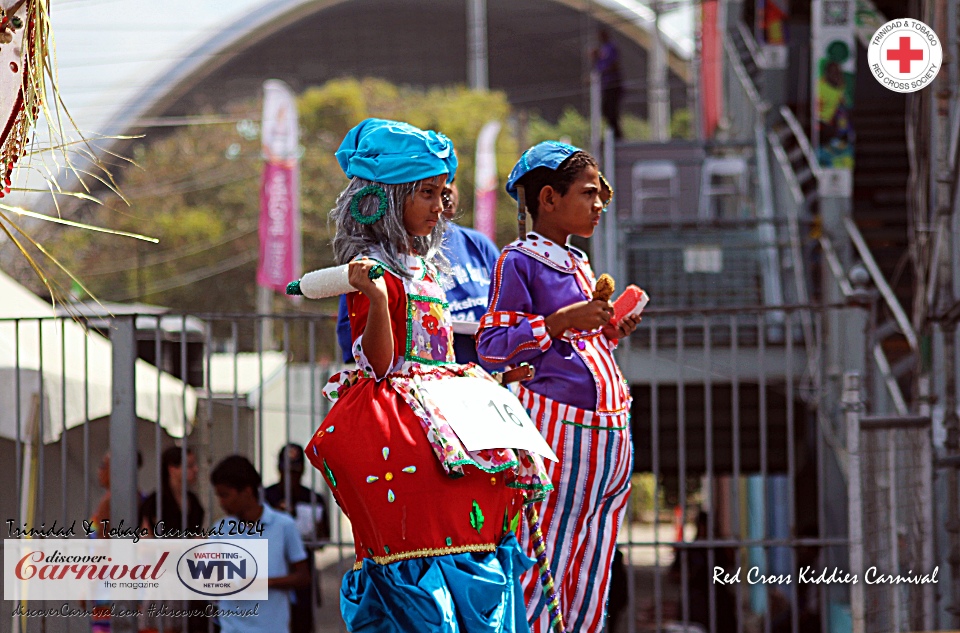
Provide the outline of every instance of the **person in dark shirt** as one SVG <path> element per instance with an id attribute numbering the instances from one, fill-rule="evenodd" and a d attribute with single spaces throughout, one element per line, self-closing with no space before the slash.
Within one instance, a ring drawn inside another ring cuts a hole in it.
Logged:
<path id="1" fill-rule="evenodd" d="M 448 183 L 442 192 L 443 212 L 447 225 L 443 240 L 444 249 L 451 266 L 451 274 L 443 279 L 442 283 L 449 306 L 451 317 L 454 321 L 477 323 L 486 311 L 491 276 L 501 252 L 488 237 L 476 230 L 459 225 L 454 220 L 459 210 L 459 193 L 456 183 Z M 455 357 L 458 363 L 479 362 L 476 350 L 476 341 L 473 335 L 454 332 Z"/>
<path id="2" fill-rule="evenodd" d="M 615 140 L 622 138 L 622 131 L 620 123 L 620 106 L 623 95 L 623 88 L 621 75 L 619 51 L 613 42 L 609 32 L 603 29 L 598 32 L 599 46 L 592 54 L 595 69 L 599 72 L 601 88 L 601 108 L 603 116 L 613 130 Z"/>
<path id="3" fill-rule="evenodd" d="M 139 524 L 154 536 L 166 535 L 170 537 L 180 534 L 183 529 L 196 534 L 205 529 L 205 511 L 198 498 L 190 489 L 196 485 L 198 476 L 197 460 L 192 450 L 187 448 L 185 465 L 182 447 L 172 446 L 161 453 L 160 490 L 150 494 L 140 503 Z M 189 633 L 205 633 L 208 629 L 208 619 L 201 615 L 192 615 L 187 618 L 186 626 Z M 183 618 L 164 618 L 164 629 L 174 631 L 183 630 Z M 188 601 L 188 609 L 202 612 L 207 605 L 207 601 Z M 183 486 L 185 466 L 187 490 Z M 184 508 L 186 508 L 186 520 L 184 524 Z M 158 495 L 160 503 L 158 513 Z M 176 608 L 182 608 L 178 602 Z"/>
<path id="4" fill-rule="evenodd" d="M 140 505 L 140 524 L 156 536 L 173 531 L 178 532 L 184 528 L 184 506 L 186 506 L 186 529 L 193 532 L 199 532 L 205 528 L 204 521 L 205 511 L 196 495 L 190 490 L 197 482 L 198 468 L 195 455 L 191 449 L 186 450 L 186 476 L 187 490 L 183 489 L 183 453 L 180 447 L 173 446 L 166 449 L 161 455 L 161 477 L 159 493 L 156 491 L 147 496 Z M 157 501 L 158 493 L 160 497 L 159 515 Z"/>
<path id="5" fill-rule="evenodd" d="M 305 459 L 302 446 L 294 443 L 289 443 L 281 449 L 278 459 L 279 482 L 266 488 L 264 492 L 266 501 L 272 508 L 289 513 L 295 520 L 312 562 L 312 550 L 310 543 L 317 540 L 324 541 L 328 539 L 330 534 L 329 518 L 324 497 L 316 494 L 301 484 L 305 468 Z M 311 588 L 319 585 L 319 574 L 311 563 L 308 568 L 314 579 L 309 585 L 296 590 L 294 598 L 290 605 L 291 631 L 313 631 L 313 608 L 311 600 Z M 287 496 L 287 473 L 289 473 L 290 491 L 289 504 Z M 316 602 L 320 605 L 319 594 Z"/>

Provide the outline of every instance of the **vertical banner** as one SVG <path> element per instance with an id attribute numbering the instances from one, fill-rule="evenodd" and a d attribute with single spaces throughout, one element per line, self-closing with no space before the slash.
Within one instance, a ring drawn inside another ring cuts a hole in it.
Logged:
<path id="1" fill-rule="evenodd" d="M 757 9 L 756 14 L 759 42 L 766 68 L 775 69 L 786 69 L 788 64 L 787 30 L 788 0 L 757 0 Z"/>
<path id="2" fill-rule="evenodd" d="M 856 63 L 855 24 L 855 0 L 814 0 L 812 7 L 812 69 L 813 110 L 813 145 L 821 170 L 820 195 L 832 197 L 848 197 L 852 195 L 852 184 L 854 131 L 851 124 L 854 96 Z"/>
<path id="3" fill-rule="evenodd" d="M 703 137 L 707 139 L 712 138 L 722 114 L 722 103 L 723 93 L 721 73 L 723 63 L 719 19 L 719 0 L 704 0 L 701 4 L 701 83 L 702 127 Z"/>
<path id="4" fill-rule="evenodd" d="M 262 121 L 262 151 L 265 163 L 261 183 L 259 232 L 260 246 L 257 282 L 259 286 L 283 293 L 288 282 L 301 276 L 301 241 L 299 195 L 299 136 L 296 101 L 293 93 L 283 81 L 267 80 L 264 84 L 264 99 Z"/>
<path id="5" fill-rule="evenodd" d="M 500 121 L 490 121 L 482 127 L 478 136 L 475 163 L 475 187 L 474 228 L 492 240 L 496 241 L 497 172 L 495 144 L 501 127 Z"/>

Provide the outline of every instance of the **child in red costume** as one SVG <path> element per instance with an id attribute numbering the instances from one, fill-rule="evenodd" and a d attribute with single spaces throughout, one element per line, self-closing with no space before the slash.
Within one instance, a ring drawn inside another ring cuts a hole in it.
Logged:
<path id="1" fill-rule="evenodd" d="M 540 457 L 511 449 L 467 451 L 423 386 L 446 378 L 468 376 L 492 380 L 480 367 L 454 363 L 451 322 L 440 280 L 443 259 L 439 254 L 443 228 L 441 191 L 457 167 L 452 145 L 446 137 L 392 121 L 367 120 L 349 132 L 336 156 L 351 181 L 331 214 L 338 227 L 333 246 L 339 263 L 349 263 L 349 282 L 358 291 L 347 295 L 356 369 L 333 377 L 323 393 L 336 403 L 305 451 L 312 464 L 322 472 L 336 500 L 353 524 L 357 562 L 341 583 L 341 612 L 351 632 L 528 632 L 518 576 L 533 564 L 521 551 L 512 528 L 525 500 L 550 488 Z"/>

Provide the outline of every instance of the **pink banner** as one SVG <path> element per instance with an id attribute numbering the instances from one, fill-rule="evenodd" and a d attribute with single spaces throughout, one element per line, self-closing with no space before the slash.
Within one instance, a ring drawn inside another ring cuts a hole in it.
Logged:
<path id="1" fill-rule="evenodd" d="M 297 172 L 293 166 L 285 163 L 268 161 L 265 165 L 261 184 L 260 201 L 261 213 L 259 223 L 260 253 L 257 280 L 258 285 L 276 290 L 282 294 L 285 290 L 287 283 L 299 277 L 298 264 L 298 232 L 296 219 L 299 215 Z"/>

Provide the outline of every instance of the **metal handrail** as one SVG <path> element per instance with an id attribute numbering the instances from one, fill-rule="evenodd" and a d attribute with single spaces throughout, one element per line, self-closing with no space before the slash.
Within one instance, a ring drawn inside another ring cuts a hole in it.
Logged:
<path id="1" fill-rule="evenodd" d="M 907 415 L 909 411 L 904 397 L 897 381 L 891 370 L 890 364 L 879 342 L 873 346 L 873 355 L 875 363 L 881 374 L 888 392 L 899 415 Z"/>
<path id="2" fill-rule="evenodd" d="M 799 206 L 803 201 L 803 196 L 802 189 L 796 176 L 790 164 L 789 159 L 783 146 L 779 139 L 772 131 L 767 131 L 767 139 L 776 158 L 788 182 L 789 187 L 795 203 Z"/>
<path id="3" fill-rule="evenodd" d="M 843 271 L 843 267 L 838 255 L 832 244 L 832 242 L 826 235 L 822 235 L 819 240 L 824 256 L 836 282 L 837 282 L 844 297 L 849 297 L 853 295 L 853 288 Z"/>
<path id="4" fill-rule="evenodd" d="M 845 218 L 844 222 L 846 230 L 873 282 L 891 311 L 903 334 L 906 338 L 913 352 L 919 352 L 918 338 L 906 313 L 889 284 L 884 277 L 859 229 L 851 218 Z"/>
<path id="5" fill-rule="evenodd" d="M 785 209 L 792 256 L 794 263 L 794 280 L 799 302 L 809 302 L 809 294 L 805 272 L 803 268 L 802 247 L 800 240 L 800 213 L 804 200 L 801 187 L 780 139 L 773 132 L 768 130 L 766 138 L 790 190 L 794 202 Z M 815 328 L 810 315 L 802 315 L 801 321 L 808 352 L 810 374 L 819 382 L 819 366 L 815 350 L 819 348 L 819 342 L 815 340 Z"/>
<path id="6" fill-rule="evenodd" d="M 809 168 L 816 179 L 819 180 L 821 176 L 821 171 L 819 163 L 816 158 L 809 140 L 800 123 L 790 108 L 786 106 L 781 106 L 779 112 L 784 121 L 788 125 L 797 141 L 800 148 L 806 159 Z"/>
<path id="7" fill-rule="evenodd" d="M 749 29 L 742 21 L 738 21 L 736 26 L 737 30 L 745 45 L 755 65 L 759 68 L 764 68 L 766 61 L 765 57 Z"/>
<path id="8" fill-rule="evenodd" d="M 874 344 L 872 351 L 873 360 L 883 379 L 884 384 L 899 415 L 907 415 L 909 411 L 903 394 L 891 369 L 889 361 L 879 341 Z M 820 237 L 819 241 L 829 268 L 844 297 L 849 298 L 853 296 L 854 292 L 853 288 L 843 271 L 843 267 L 830 239 L 825 235 Z"/>
<path id="9" fill-rule="evenodd" d="M 770 104 L 761 98 L 740 59 L 736 50 L 728 39 L 724 39 L 724 50 L 728 58 L 728 60 L 741 85 L 755 109 L 758 115 L 763 116 L 770 110 Z"/>

